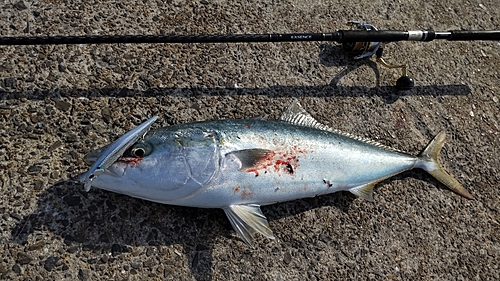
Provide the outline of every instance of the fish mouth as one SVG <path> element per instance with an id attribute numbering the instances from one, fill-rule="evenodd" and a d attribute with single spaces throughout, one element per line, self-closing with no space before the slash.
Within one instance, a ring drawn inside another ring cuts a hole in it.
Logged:
<path id="1" fill-rule="evenodd" d="M 126 162 L 122 161 L 118 161 L 114 163 L 98 177 L 105 175 L 116 177 L 119 177 L 124 175 L 126 171 L 126 169 L 129 164 L 128 162 L 134 162 L 134 161 L 130 161 Z M 84 161 L 90 165 L 91 165 L 101 156 L 103 152 L 106 148 L 100 148 L 96 150 L 91 152 L 85 156 Z M 85 173 L 79 174 L 76 178 L 77 180 L 81 182 L 87 177 L 88 177 L 88 172 L 83 172 Z M 133 165 L 136 163 L 132 164 Z"/>
<path id="2" fill-rule="evenodd" d="M 120 177 L 125 173 L 127 166 L 133 167 L 143 160 L 141 159 L 143 158 L 125 157 L 120 158 L 107 169 L 104 173 L 111 176 L 116 177 Z M 108 147 L 110 145 L 107 145 L 100 148 L 94 150 L 85 155 L 83 161 L 89 165 L 93 165 L 95 161 L 96 161 L 101 157 Z M 79 179 L 83 179 L 87 173 L 83 173 L 78 176 Z"/>
<path id="3" fill-rule="evenodd" d="M 83 159 L 85 163 L 89 165 L 93 165 L 103 154 L 109 145 L 102 147 L 92 151 L 85 155 Z M 132 157 L 128 157 L 124 155 L 122 157 L 117 160 L 117 162 L 120 161 L 128 163 L 133 163 L 137 164 L 143 158 Z"/>

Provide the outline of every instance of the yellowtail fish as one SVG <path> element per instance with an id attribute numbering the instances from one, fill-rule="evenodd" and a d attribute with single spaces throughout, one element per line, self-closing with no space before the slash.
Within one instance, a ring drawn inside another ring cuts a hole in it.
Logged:
<path id="1" fill-rule="evenodd" d="M 450 189 L 468 199 L 474 198 L 465 188 L 444 170 L 437 160 L 445 139 L 445 133 L 440 132 L 417 157 L 365 139 L 357 138 L 337 131 L 319 123 L 295 101 L 283 114 L 279 120 L 269 121 L 259 119 L 206 121 L 179 125 L 152 130 L 139 140 L 97 178 L 90 182 L 92 186 L 159 203 L 204 208 L 223 208 L 233 227 L 246 243 L 252 246 L 255 233 L 260 233 L 269 238 L 274 238 L 266 218 L 261 211 L 260 206 L 307 197 L 311 197 L 341 191 L 348 191 L 367 200 L 373 201 L 373 188 L 376 183 L 407 170 L 418 168 L 425 170 Z M 104 153 L 102 148 L 89 154 L 87 161 L 91 162 Z"/>

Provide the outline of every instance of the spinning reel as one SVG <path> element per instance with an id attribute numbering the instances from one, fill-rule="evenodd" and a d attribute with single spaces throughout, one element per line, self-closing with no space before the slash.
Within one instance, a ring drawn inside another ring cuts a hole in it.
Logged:
<path id="1" fill-rule="evenodd" d="M 408 76 L 408 68 L 407 64 L 391 64 L 387 62 L 382 58 L 383 54 L 383 42 L 343 42 L 342 45 L 344 50 L 355 57 L 352 57 L 357 60 L 370 57 L 374 55 L 376 56 L 376 62 L 383 66 L 387 68 L 394 69 L 400 68 L 402 70 L 402 74 L 400 78 L 396 81 L 396 88 L 399 90 L 409 90 L 414 88 L 414 83 L 413 79 Z M 378 31 L 376 27 L 370 24 L 361 23 L 356 21 L 349 21 L 348 25 L 355 27 L 359 30 L 370 31 Z"/>

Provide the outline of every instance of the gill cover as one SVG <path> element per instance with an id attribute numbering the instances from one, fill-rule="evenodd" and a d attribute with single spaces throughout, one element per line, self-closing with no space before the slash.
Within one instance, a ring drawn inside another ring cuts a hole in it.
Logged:
<path id="1" fill-rule="evenodd" d="M 172 137 L 168 153 L 163 152 L 159 163 L 166 163 L 164 164 L 158 164 L 166 169 L 162 172 L 165 179 L 165 186 L 161 189 L 168 192 L 169 201 L 189 197 L 206 186 L 214 177 L 218 171 L 221 156 L 218 135 L 214 132 L 207 132 L 197 128 L 179 130 L 175 132 Z"/>

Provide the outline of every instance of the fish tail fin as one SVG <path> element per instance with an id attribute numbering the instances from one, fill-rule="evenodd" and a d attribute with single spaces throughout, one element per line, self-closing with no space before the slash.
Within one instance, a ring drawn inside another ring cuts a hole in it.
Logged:
<path id="1" fill-rule="evenodd" d="M 443 184 L 456 193 L 468 199 L 474 199 L 474 196 L 465 189 L 458 181 L 445 171 L 439 162 L 438 158 L 442 148 L 445 142 L 446 136 L 445 132 L 443 130 L 438 134 L 434 138 L 424 150 L 423 152 L 418 155 L 420 161 L 417 167 L 422 168 Z"/>

